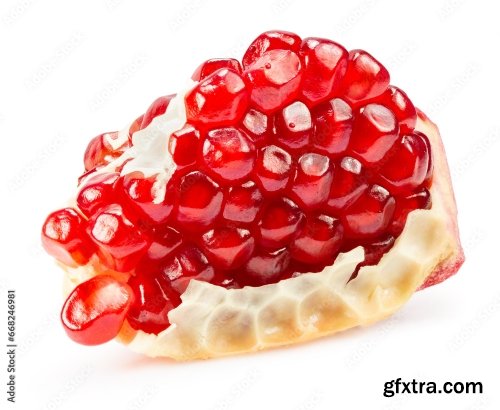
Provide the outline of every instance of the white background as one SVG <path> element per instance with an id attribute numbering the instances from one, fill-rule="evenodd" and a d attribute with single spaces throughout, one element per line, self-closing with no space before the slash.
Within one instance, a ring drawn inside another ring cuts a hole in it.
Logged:
<path id="1" fill-rule="evenodd" d="M 113 0 L 90 2 L 3 0 L 0 5 L 0 193 L 0 251 L 2 266 L 0 273 L 0 346 L 6 344 L 6 289 L 17 289 L 18 326 L 17 405 L 6 402 L 6 355 L 0 352 L 0 408 L 31 409 L 274 409 L 495 409 L 500 409 L 500 356 L 499 183 L 499 51 L 500 27 L 494 1 L 440 0 L 425 3 L 382 0 L 348 1 L 275 0 L 246 2 L 189 0 L 184 2 Z M 416 294 L 400 312 L 386 322 L 303 345 L 225 359 L 184 363 L 144 358 L 115 343 L 89 348 L 72 343 L 65 335 L 58 320 L 62 274 L 39 246 L 39 231 L 47 212 L 64 205 L 83 166 L 81 160 L 87 141 L 99 133 L 121 128 L 143 111 L 157 96 L 175 92 L 201 61 L 211 57 L 242 56 L 244 49 L 260 32 L 275 28 L 287 29 L 303 36 L 321 36 L 336 40 L 349 48 L 364 48 L 376 56 L 391 72 L 393 84 L 400 86 L 440 127 L 452 171 L 460 215 L 460 226 L 467 259 L 459 274 L 441 285 Z M 401 395 L 390 398 L 382 397 L 384 382 L 398 377 L 426 381 L 483 381 L 484 395 Z"/>

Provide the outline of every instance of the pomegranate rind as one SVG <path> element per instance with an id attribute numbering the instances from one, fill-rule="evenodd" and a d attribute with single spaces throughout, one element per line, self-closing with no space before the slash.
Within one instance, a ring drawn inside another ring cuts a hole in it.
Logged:
<path id="1" fill-rule="evenodd" d="M 310 273 L 265 286 L 229 289 L 193 279 L 181 297 L 183 302 L 168 314 L 171 326 L 157 335 L 135 330 L 125 321 L 117 339 L 135 351 L 153 357 L 168 357 L 178 360 L 186 360 L 215 357 L 252 351 L 306 341 L 358 326 L 364 326 L 383 319 L 397 311 L 416 290 L 439 283 L 455 273 L 465 260 L 459 238 L 454 195 L 443 145 L 437 127 L 420 111 L 416 128 L 427 135 L 433 148 L 434 178 L 431 190 L 433 204 L 430 210 L 416 210 L 410 213 L 404 229 L 389 252 L 385 254 L 377 265 L 362 267 L 355 279 L 349 280 L 357 265 L 364 260 L 364 250 L 360 247 L 339 255 L 334 264 L 317 273 Z M 76 269 L 66 266 L 65 292 L 69 293 L 77 284 L 97 274 L 123 275 L 103 268 L 95 257 L 86 265 Z"/>

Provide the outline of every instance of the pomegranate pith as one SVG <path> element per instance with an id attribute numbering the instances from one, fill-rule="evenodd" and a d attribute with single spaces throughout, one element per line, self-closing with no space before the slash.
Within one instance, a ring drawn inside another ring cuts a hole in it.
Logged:
<path id="1" fill-rule="evenodd" d="M 94 253 L 104 267 L 128 274 L 126 319 L 133 328 L 156 334 L 169 327 L 168 312 L 180 304 L 180 296 L 193 279 L 233 288 L 264 285 L 308 272 L 316 272 L 333 263 L 338 254 L 361 245 L 367 250 L 365 264 L 375 264 L 390 249 L 404 228 L 409 211 L 430 208 L 433 164 L 431 147 L 426 135 L 414 130 L 417 118 L 415 106 L 403 91 L 389 84 L 389 74 L 380 62 L 363 50 L 348 51 L 333 41 L 314 37 L 303 39 L 292 33 L 270 30 L 254 40 L 240 63 L 232 58 L 209 60 L 200 65 L 191 78 L 198 82 L 184 95 L 187 122 L 165 136 L 164 156 L 170 156 L 168 178 L 160 173 L 122 172 L 121 166 L 103 173 L 100 169 L 120 156 L 136 139 L 130 138 L 118 143 L 119 133 L 102 134 L 91 141 L 84 157 L 86 174 L 76 202 L 80 212 L 68 209 L 52 214 L 44 225 L 42 238 L 45 248 L 63 263 L 72 266 L 84 265 Z M 168 113 L 175 95 L 159 97 L 130 127 L 129 134 L 148 127 L 154 119 Z"/>

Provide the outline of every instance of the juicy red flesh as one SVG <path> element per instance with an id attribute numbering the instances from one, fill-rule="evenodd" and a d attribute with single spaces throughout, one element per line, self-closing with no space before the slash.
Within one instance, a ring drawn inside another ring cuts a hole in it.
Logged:
<path id="1" fill-rule="evenodd" d="M 134 295 L 130 286 L 117 280 L 110 276 L 98 275 L 76 287 L 66 300 L 61 313 L 61 318 L 65 331 L 72 340 L 85 345 L 95 345 L 107 342 L 117 336 L 134 299 Z"/>
<path id="2" fill-rule="evenodd" d="M 133 328 L 157 334 L 169 326 L 168 312 L 180 303 L 180 295 L 193 279 L 233 288 L 264 285 L 309 272 L 316 272 L 333 263 L 338 254 L 362 245 L 367 252 L 363 265 L 378 263 L 401 233 L 411 210 L 431 208 L 432 149 L 426 136 L 415 130 L 416 109 L 404 91 L 389 84 L 389 73 L 374 57 L 362 50 L 347 51 L 337 43 L 321 38 L 302 39 L 293 33 L 272 31 L 261 35 L 249 47 L 241 64 L 233 59 L 209 60 L 200 65 L 192 77 L 197 83 L 185 96 L 187 122 L 182 128 L 165 137 L 165 155 L 171 155 L 175 166 L 171 177 L 138 173 L 121 174 L 121 167 L 104 173 L 101 168 L 119 156 L 136 138 L 120 142 L 118 133 L 104 134 L 92 140 L 85 154 L 85 170 L 77 203 L 81 215 L 70 208 L 51 215 L 44 226 L 43 241 L 45 248 L 63 263 L 73 266 L 84 265 L 94 253 L 105 269 L 117 271 L 128 280 L 134 299 L 126 318 Z M 157 99 L 129 128 L 130 137 L 167 110 L 172 96 Z"/>

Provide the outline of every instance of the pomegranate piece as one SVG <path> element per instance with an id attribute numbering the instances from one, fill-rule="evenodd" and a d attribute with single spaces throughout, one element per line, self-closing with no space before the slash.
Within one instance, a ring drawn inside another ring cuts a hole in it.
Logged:
<path id="1" fill-rule="evenodd" d="M 339 220 L 327 215 L 321 214 L 307 217 L 307 221 L 301 231 L 293 242 L 290 247 L 291 255 L 295 260 L 308 264 L 316 265 L 319 264 L 331 264 L 335 259 L 342 244 L 343 232 L 343 227 Z"/>
<path id="2" fill-rule="evenodd" d="M 185 101 L 188 121 L 194 125 L 207 126 L 222 126 L 231 124 L 242 118 L 246 111 L 248 99 L 248 94 L 245 82 L 237 72 L 226 68 L 223 68 L 216 71 L 196 85 L 193 89 L 186 94 Z"/>
<path id="3" fill-rule="evenodd" d="M 357 103 L 370 100 L 380 95 L 386 90 L 389 85 L 390 77 L 388 72 L 383 65 L 367 52 L 362 50 L 353 50 L 349 52 L 349 59 L 347 69 L 343 81 L 343 88 L 341 94 L 353 103 Z"/>
<path id="4" fill-rule="evenodd" d="M 299 36 L 293 33 L 285 31 L 268 31 L 257 37 L 251 44 L 245 53 L 242 60 L 243 66 L 245 69 L 251 65 L 261 57 L 266 51 L 278 49 L 294 51 L 296 54 L 299 50 L 301 45 L 301 40 Z"/>
<path id="5" fill-rule="evenodd" d="M 217 59 L 210 59 L 201 64 L 195 71 L 192 76 L 192 80 L 197 81 L 201 81 L 216 71 L 225 68 L 230 69 L 235 72 L 241 75 L 242 73 L 242 69 L 240 64 L 238 60 L 231 58 L 221 58 Z"/>
<path id="6" fill-rule="evenodd" d="M 162 180 L 156 175 L 145 177 L 141 172 L 135 171 L 120 178 L 119 185 L 122 191 L 122 199 L 121 203 L 126 214 L 129 218 L 141 226 L 164 224 L 168 219 L 173 209 L 173 199 L 171 194 L 167 192 L 167 188 Z"/>
<path id="7" fill-rule="evenodd" d="M 330 40 L 319 38 L 305 38 L 302 43 L 300 53 L 304 63 L 304 70 L 302 84 L 302 95 L 307 102 L 311 105 L 316 104 L 331 97 L 338 88 L 341 81 L 347 70 L 348 56 L 347 50 L 340 45 Z"/>
<path id="8" fill-rule="evenodd" d="M 208 262 L 206 257 L 197 247 L 190 245 L 186 245 L 172 257 L 165 260 L 161 265 L 161 272 L 164 277 L 168 279 L 173 289 L 180 294 L 183 293 L 192 279 L 210 282 L 214 277 L 214 268 Z"/>
<path id="9" fill-rule="evenodd" d="M 412 211 L 418 209 L 431 209 L 432 203 L 430 192 L 425 188 L 422 190 L 406 197 L 396 198 L 396 205 L 393 218 L 393 221 L 389 229 L 392 234 L 398 236 L 404 228 L 408 214 Z"/>
<path id="10" fill-rule="evenodd" d="M 297 54 L 288 50 L 277 49 L 266 52 L 250 66 L 244 71 L 250 90 L 250 102 L 261 111 L 267 114 L 271 113 L 282 107 L 292 102 L 295 97 L 298 93 L 302 77 L 302 67 L 300 59 Z"/>
<path id="11" fill-rule="evenodd" d="M 168 280 L 159 273 L 142 270 L 129 279 L 128 283 L 134 295 L 134 301 L 131 306 L 126 317 L 132 328 L 150 333 L 157 334 L 167 328 L 170 324 L 168 320 L 168 312 L 180 303 L 180 297 L 172 288 Z"/>
<path id="12" fill-rule="evenodd" d="M 304 220 L 304 216 L 297 205 L 287 198 L 283 198 L 272 203 L 264 210 L 263 215 L 259 223 L 260 239 L 260 243 L 263 247 L 274 249 L 283 247 L 289 244 L 296 235 Z"/>
<path id="13" fill-rule="evenodd" d="M 114 172 L 110 173 L 98 174 L 89 178 L 85 183 L 85 184 L 80 190 L 77 196 L 76 201 L 79 210 L 88 218 L 100 208 L 113 202 L 114 198 L 114 194 L 115 184 L 119 176 L 119 173 Z"/>
<path id="14" fill-rule="evenodd" d="M 372 238 L 383 234 L 386 229 L 389 225 L 393 216 L 395 208 L 395 200 L 385 188 L 374 184 L 370 189 L 366 191 L 351 205 L 346 210 L 342 217 L 343 224 L 346 235 L 351 238 Z"/>
<path id="15" fill-rule="evenodd" d="M 268 116 L 254 109 L 249 109 L 243 120 L 242 124 L 250 137 L 253 143 L 258 147 L 263 146 L 267 141 L 272 132 L 271 126 L 271 122 Z"/>
<path id="16" fill-rule="evenodd" d="M 423 114 L 418 112 L 406 94 L 390 84 L 388 71 L 365 50 L 348 51 L 333 41 L 314 37 L 303 39 L 292 33 L 271 30 L 256 38 L 244 55 L 242 64 L 231 58 L 208 60 L 199 66 L 192 77 L 195 82 L 183 97 L 184 105 L 168 111 L 173 95 L 160 97 L 123 132 L 101 134 L 90 142 L 84 157 L 85 171 L 80 180 L 76 202 L 77 210 L 69 208 L 50 214 L 41 232 L 44 247 L 64 265 L 75 267 L 83 265 L 98 277 L 77 287 L 62 317 L 70 336 L 87 344 L 100 343 L 116 336 L 125 318 L 132 328 L 156 335 L 169 327 L 168 313 L 181 303 L 180 296 L 192 280 L 206 281 L 227 288 L 260 286 L 323 270 L 340 254 L 363 245 L 366 258 L 358 267 L 377 263 L 396 243 L 405 245 L 410 237 L 397 242 L 411 211 L 431 208 L 432 200 L 437 204 L 430 214 L 442 217 L 453 238 L 445 243 L 456 250 L 453 259 L 435 270 L 424 286 L 442 280 L 462 262 L 444 156 L 439 137 Z M 167 338 L 147 338 L 162 348 Z M 181 316 L 169 338 L 184 327 Z M 439 213 L 443 208 L 450 212 L 449 221 Z M 214 288 L 206 286 L 207 304 Z M 263 309 L 256 320 L 268 320 Z M 112 269 L 114 277 L 101 276 Z M 179 313 L 189 306 L 189 296 Z M 254 300 L 248 300 L 248 307 L 255 307 Z M 254 291 L 241 290 L 245 297 Z M 125 152 L 124 158 L 110 164 Z M 306 302 L 303 310 L 313 309 Z M 417 130 L 426 130 L 429 138 Z"/>
<path id="17" fill-rule="evenodd" d="M 183 128 L 171 134 L 168 147 L 170 153 L 177 166 L 186 166 L 195 163 L 199 145 L 200 135 L 199 131 L 193 126 L 187 123 Z"/>
<path id="18" fill-rule="evenodd" d="M 394 115 L 390 110 L 383 106 L 378 104 L 368 104 L 360 110 L 354 121 L 353 129 L 349 147 L 356 156 L 362 161 L 368 165 L 376 163 L 382 160 L 389 150 L 391 149 L 398 139 L 398 124 Z"/>
<path id="19" fill-rule="evenodd" d="M 314 153 L 308 153 L 301 156 L 298 162 L 297 172 L 291 190 L 293 194 L 293 199 L 297 199 L 298 203 L 309 209 L 316 207 L 327 201 L 330 192 L 333 176 L 333 166 L 327 156 Z"/>
<path id="20" fill-rule="evenodd" d="M 245 269 L 237 273 L 238 276 L 237 281 L 243 285 L 260 286 L 266 284 L 277 282 L 286 273 L 291 261 L 289 250 L 286 247 L 272 252 L 260 252 L 255 254 L 247 263 Z"/>
<path id="21" fill-rule="evenodd" d="M 131 288 L 127 284 L 121 283 L 110 276 L 100 275 L 78 285 L 71 293 L 63 306 L 61 314 L 61 320 L 64 328 L 69 337 L 76 342 L 85 345 L 96 345 L 104 343 L 116 337 L 120 330 L 134 298 Z"/>
<path id="22" fill-rule="evenodd" d="M 218 216 L 222 208 L 223 194 L 219 186 L 211 179 L 199 171 L 194 171 L 181 178 L 178 193 L 179 197 L 178 201 L 177 218 L 178 223 L 185 228 L 189 230 L 203 230 L 209 226 Z"/>
<path id="23" fill-rule="evenodd" d="M 361 196 L 368 189 L 368 183 L 365 176 L 362 172 L 363 168 L 360 162 L 351 157 L 345 157 L 340 161 L 340 166 L 335 169 L 335 171 L 327 203 L 327 207 L 337 215 L 348 206 Z"/>
<path id="24" fill-rule="evenodd" d="M 312 142 L 314 147 L 325 154 L 338 154 L 345 151 L 349 143 L 352 130 L 354 116 L 351 107 L 343 100 L 339 98 L 335 98 L 330 101 L 320 104 L 313 110 L 312 115 L 315 126 Z"/>
<path id="25" fill-rule="evenodd" d="M 85 232 L 84 222 L 78 213 L 73 208 L 66 208 L 51 213 L 46 219 L 42 228 L 42 244 L 45 250 L 51 255 L 64 264 L 73 267 L 80 265 L 85 265 L 94 252 L 95 249 Z"/>
<path id="26" fill-rule="evenodd" d="M 401 134 L 409 133 L 414 130 L 417 118 L 416 110 L 413 104 L 405 92 L 398 88 L 391 85 L 382 95 L 377 98 L 377 103 L 378 103 L 390 109 L 394 114 L 399 124 Z"/>
<path id="27" fill-rule="evenodd" d="M 312 132 L 312 126 L 311 113 L 304 103 L 296 101 L 283 109 L 276 119 L 276 139 L 282 144 L 291 149 L 297 149 L 305 147 L 309 142 L 310 136 Z"/>
<path id="28" fill-rule="evenodd" d="M 207 168 L 214 177 L 219 182 L 223 183 L 229 181 L 241 180 L 247 177 L 253 169 L 255 158 L 255 148 L 253 144 L 242 131 L 235 128 L 230 127 L 212 130 L 208 133 L 203 144 L 202 158 Z"/>
<path id="29" fill-rule="evenodd" d="M 165 113 L 171 100 L 175 97 L 175 93 L 171 95 L 163 96 L 155 100 L 147 110 L 143 116 L 141 124 L 140 129 L 146 128 L 151 122 L 154 118 Z"/>
<path id="30" fill-rule="evenodd" d="M 261 150 L 257 159 L 255 172 L 258 183 L 264 191 L 271 193 L 283 190 L 288 184 L 292 171 L 292 157 L 288 152 L 274 145 L 269 145 Z"/>
<path id="31" fill-rule="evenodd" d="M 239 228 L 221 227 L 209 231 L 202 236 L 202 248 L 205 254 L 215 268 L 222 269 L 234 269 L 239 267 L 245 263 L 253 253 L 255 245 L 255 241 L 249 230 Z"/>
<path id="32" fill-rule="evenodd" d="M 391 160 L 384 164 L 380 170 L 382 184 L 390 190 L 393 194 L 398 195 L 408 194 L 414 189 L 423 183 L 427 175 L 429 164 L 428 142 L 424 141 L 427 139 L 422 133 L 413 133 L 415 134 L 404 135 L 398 143 L 393 148 Z"/>
<path id="33" fill-rule="evenodd" d="M 137 263 L 147 250 L 150 244 L 150 240 L 143 235 L 123 214 L 122 208 L 116 204 L 111 204 L 101 209 L 90 218 L 87 229 L 88 234 L 97 247 L 97 253 L 102 263 L 109 268 L 121 272 L 127 272 L 133 269 Z"/>
<path id="34" fill-rule="evenodd" d="M 229 189 L 227 194 L 223 212 L 223 215 L 226 220 L 234 222 L 247 223 L 253 223 L 263 203 L 263 197 L 261 192 L 253 181 L 249 181 L 239 186 L 234 186 Z"/>

